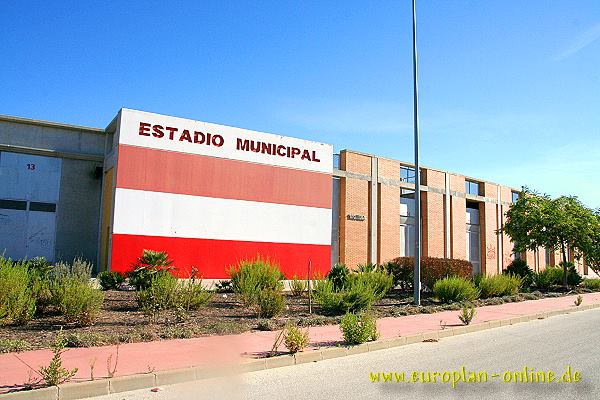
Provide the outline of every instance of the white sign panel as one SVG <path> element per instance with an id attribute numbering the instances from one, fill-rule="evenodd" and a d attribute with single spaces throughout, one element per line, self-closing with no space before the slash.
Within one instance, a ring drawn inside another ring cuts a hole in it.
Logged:
<path id="1" fill-rule="evenodd" d="M 331 174 L 332 170 L 333 156 L 333 149 L 331 145 L 299 139 L 209 123 L 127 109 L 122 109 L 119 136 L 119 144 L 188 153 L 300 169 Z"/>

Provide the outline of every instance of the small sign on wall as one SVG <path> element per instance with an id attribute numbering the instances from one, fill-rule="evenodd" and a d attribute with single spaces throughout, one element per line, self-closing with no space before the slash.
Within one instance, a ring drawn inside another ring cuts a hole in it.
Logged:
<path id="1" fill-rule="evenodd" d="M 365 216 L 364 215 L 354 214 L 347 214 L 347 220 L 356 221 L 363 221 L 365 220 Z"/>

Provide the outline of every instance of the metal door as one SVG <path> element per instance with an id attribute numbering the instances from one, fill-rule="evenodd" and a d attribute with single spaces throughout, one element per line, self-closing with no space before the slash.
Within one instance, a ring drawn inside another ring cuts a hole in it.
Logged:
<path id="1" fill-rule="evenodd" d="M 27 213 L 26 209 L 27 205 L 27 201 L 20 201 L 0 200 L 0 254 L 14 259 L 20 259 L 26 257 L 26 249 L 25 245 L 26 241 Z"/>
<path id="2" fill-rule="evenodd" d="M 468 260 L 472 263 L 473 267 L 473 274 L 481 274 L 481 257 L 480 234 L 480 227 L 477 225 L 468 225 L 467 232 L 467 254 Z"/>
<path id="3" fill-rule="evenodd" d="M 0 152 L 0 253 L 13 259 L 30 258 L 42 256 L 50 260 L 54 259 L 56 229 L 56 212 L 59 195 L 61 171 L 61 159 L 57 158 L 7 152 Z"/>
<path id="4" fill-rule="evenodd" d="M 475 208 L 467 207 L 466 212 L 466 252 L 468 260 L 473 264 L 473 274 L 481 274 L 481 243 L 480 234 L 481 236 L 479 217 L 479 210 Z"/>

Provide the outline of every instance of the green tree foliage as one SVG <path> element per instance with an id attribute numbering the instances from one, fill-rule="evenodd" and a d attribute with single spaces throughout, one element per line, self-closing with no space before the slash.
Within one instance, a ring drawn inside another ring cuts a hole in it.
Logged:
<path id="1" fill-rule="evenodd" d="M 525 188 L 517 201 L 512 204 L 507 214 L 507 221 L 503 230 L 510 236 L 514 246 L 514 250 L 520 252 L 528 250 L 535 250 L 540 247 L 545 247 L 554 251 L 559 250 L 562 256 L 562 262 L 564 270 L 563 286 L 568 287 L 567 249 L 573 251 L 576 258 L 587 257 L 593 253 L 593 249 L 599 246 L 600 234 L 598 214 L 584 206 L 575 196 L 563 196 L 553 199 L 546 195 L 540 195 Z"/>
<path id="2" fill-rule="evenodd" d="M 591 228 L 592 234 L 584 244 L 583 247 L 584 258 L 587 266 L 593 270 L 596 274 L 600 274 L 600 209 L 598 209 L 593 211 L 592 226 Z"/>

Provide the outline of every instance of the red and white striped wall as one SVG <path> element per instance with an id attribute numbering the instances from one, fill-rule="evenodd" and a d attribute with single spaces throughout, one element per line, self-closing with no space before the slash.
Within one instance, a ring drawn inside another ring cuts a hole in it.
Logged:
<path id="1" fill-rule="evenodd" d="M 330 269 L 332 185 L 332 147 L 326 144 L 138 111 L 123 109 L 120 113 L 116 135 L 116 175 L 112 229 L 110 269 L 126 272 L 144 249 L 166 251 L 184 276 L 195 266 L 204 278 L 227 278 L 227 268 L 242 259 L 251 259 L 259 255 L 276 261 L 287 276 L 305 276 L 309 260 L 315 272 L 325 273 Z"/>

